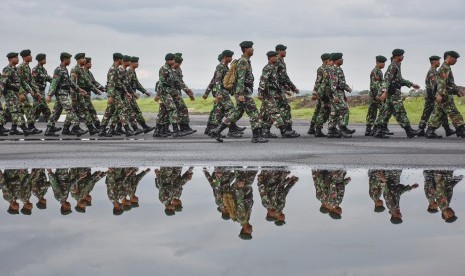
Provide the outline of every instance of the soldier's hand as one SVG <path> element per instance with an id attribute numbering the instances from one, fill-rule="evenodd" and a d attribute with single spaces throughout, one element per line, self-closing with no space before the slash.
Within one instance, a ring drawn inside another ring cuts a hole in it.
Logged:
<path id="1" fill-rule="evenodd" d="M 261 95 L 259 95 L 258 98 L 261 102 L 263 100 L 263 96 Z"/>
<path id="2" fill-rule="evenodd" d="M 415 189 L 419 187 L 419 184 L 416 183 L 411 186 L 413 190 L 414 189 Z"/>
<path id="3" fill-rule="evenodd" d="M 380 101 L 384 102 L 386 100 L 387 96 L 387 92 L 385 90 L 383 93 L 379 98 Z"/>
<path id="4" fill-rule="evenodd" d="M 217 101 L 221 101 L 223 97 L 222 95 L 219 95 L 215 97 Z"/>
<path id="5" fill-rule="evenodd" d="M 201 97 L 205 100 L 208 98 L 208 94 L 205 94 Z"/>
<path id="6" fill-rule="evenodd" d="M 189 97 L 191 101 L 195 101 L 195 99 L 194 95 L 190 94 L 192 95 L 189 95 Z"/>
<path id="7" fill-rule="evenodd" d="M 349 87 L 347 91 L 349 93 L 353 92 L 352 91 L 352 88 Z"/>
<path id="8" fill-rule="evenodd" d="M 131 94 L 127 93 L 125 94 L 126 98 L 131 99 L 132 99 L 132 98 Z"/>
<path id="9" fill-rule="evenodd" d="M 107 101 L 108 104 L 113 104 L 114 102 L 114 101 L 113 97 L 109 97 Z"/>
<path id="10" fill-rule="evenodd" d="M 340 103 L 340 99 L 336 97 L 332 100 L 336 103 Z"/>
<path id="11" fill-rule="evenodd" d="M 154 99 L 154 101 L 159 102 L 160 100 L 160 96 L 157 95 Z"/>
<path id="12" fill-rule="evenodd" d="M 420 86 L 418 84 L 414 84 L 411 86 L 415 89 L 420 89 Z"/>
<path id="13" fill-rule="evenodd" d="M 436 96 L 436 101 L 437 103 L 441 103 L 443 99 L 441 95 L 440 94 Z"/>
<path id="14" fill-rule="evenodd" d="M 294 92 L 295 94 L 299 94 L 300 92 L 300 90 L 296 88 L 295 87 Z"/>
<path id="15" fill-rule="evenodd" d="M 46 102 L 49 103 L 51 102 L 51 96 L 47 96 L 46 98 Z"/>
<path id="16" fill-rule="evenodd" d="M 144 94 L 149 97 L 150 95 L 151 97 L 151 93 L 148 92 L 144 93 Z"/>
<path id="17" fill-rule="evenodd" d="M 26 100 L 26 96 L 22 93 L 20 94 L 19 95 L 19 101 L 21 102 L 25 102 Z"/>
<path id="18" fill-rule="evenodd" d="M 242 95 L 240 96 L 238 96 L 237 99 L 239 102 L 244 102 L 245 101 L 245 97 Z"/>

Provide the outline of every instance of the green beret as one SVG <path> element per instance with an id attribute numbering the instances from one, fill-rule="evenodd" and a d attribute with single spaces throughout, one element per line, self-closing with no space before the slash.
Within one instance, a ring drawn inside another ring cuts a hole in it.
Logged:
<path id="1" fill-rule="evenodd" d="M 91 57 L 86 57 L 86 63 L 90 63 L 91 61 Z"/>
<path id="2" fill-rule="evenodd" d="M 223 58 L 223 56 L 224 55 L 220 54 L 218 56 L 218 61 L 220 61 L 221 62 Z"/>
<path id="3" fill-rule="evenodd" d="M 330 54 L 329 53 L 325 53 L 321 55 L 321 59 L 324 60 L 328 60 L 330 58 Z"/>
<path id="4" fill-rule="evenodd" d="M 127 62 L 131 61 L 131 57 L 127 55 L 124 55 L 123 57 L 123 61 L 126 62 Z"/>
<path id="5" fill-rule="evenodd" d="M 386 62 L 387 60 L 387 58 L 381 55 L 377 55 L 379 56 L 376 56 L 376 61 L 382 63 Z"/>
<path id="6" fill-rule="evenodd" d="M 176 53 L 173 55 L 182 57 L 182 53 Z"/>
<path id="7" fill-rule="evenodd" d="M 234 52 L 229 50 L 224 50 L 221 55 L 223 56 L 221 57 L 232 57 L 234 54 Z"/>
<path id="8" fill-rule="evenodd" d="M 84 58 L 85 58 L 85 53 L 78 53 L 76 54 L 75 54 L 74 58 L 77 60 Z"/>
<path id="9" fill-rule="evenodd" d="M 169 53 L 165 55 L 165 61 L 172 60 L 176 59 L 175 58 L 175 55 L 171 53 Z"/>
<path id="10" fill-rule="evenodd" d="M 25 57 L 31 55 L 31 50 L 27 49 L 26 50 L 22 50 L 20 53 L 20 55 L 21 57 Z"/>
<path id="11" fill-rule="evenodd" d="M 336 60 L 342 59 L 343 55 L 342 53 L 333 53 L 330 55 L 330 59 L 333 61 L 337 61 Z"/>
<path id="12" fill-rule="evenodd" d="M 280 44 L 278 44 L 275 48 L 276 51 L 285 51 L 287 48 L 287 46 Z"/>
<path id="13" fill-rule="evenodd" d="M 277 55 L 279 54 L 275 51 L 270 51 L 265 54 L 269 57 L 272 57 Z"/>
<path id="14" fill-rule="evenodd" d="M 449 56 L 450 56 L 454 58 L 458 58 L 461 56 L 455 51 L 450 51 L 446 52 L 448 57 Z"/>
<path id="15" fill-rule="evenodd" d="M 14 52 L 11 52 L 6 55 L 7 58 L 11 58 L 18 57 L 18 53 Z"/>
<path id="16" fill-rule="evenodd" d="M 62 52 L 60 55 L 60 59 L 65 58 L 71 58 L 72 56 L 72 55 L 66 52 Z"/>
<path id="17" fill-rule="evenodd" d="M 392 56 L 401 56 L 406 52 L 402 49 L 394 49 L 392 52 Z"/>
<path id="18" fill-rule="evenodd" d="M 113 56 L 114 59 L 123 59 L 123 55 L 120 53 L 114 53 Z"/>
<path id="19" fill-rule="evenodd" d="M 36 59 L 37 61 L 41 61 L 45 59 L 46 58 L 46 54 L 40 53 L 36 55 Z"/>
<path id="20" fill-rule="evenodd" d="M 441 58 L 441 57 L 434 55 L 430 57 L 429 58 L 430 61 L 436 60 L 440 60 Z"/>
<path id="21" fill-rule="evenodd" d="M 183 59 L 181 56 L 175 56 L 175 62 L 178 63 L 182 63 Z"/>
<path id="22" fill-rule="evenodd" d="M 132 57 L 131 58 L 131 62 L 138 62 L 139 61 L 139 57 L 134 57 L 136 56 Z"/>
<path id="23" fill-rule="evenodd" d="M 244 41 L 239 44 L 241 48 L 251 48 L 253 46 L 253 42 L 251 41 Z"/>

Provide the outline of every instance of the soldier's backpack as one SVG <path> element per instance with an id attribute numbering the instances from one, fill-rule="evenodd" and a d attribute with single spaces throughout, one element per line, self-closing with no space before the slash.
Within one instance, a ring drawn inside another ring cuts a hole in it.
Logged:
<path id="1" fill-rule="evenodd" d="M 225 207 L 228 211 L 230 215 L 230 217 L 233 221 L 237 221 L 236 212 L 236 203 L 232 194 L 229 193 L 225 193 L 223 196 L 223 202 Z"/>
<path id="2" fill-rule="evenodd" d="M 237 80 L 237 64 L 238 60 L 233 60 L 230 67 L 229 71 L 226 74 L 223 80 L 223 87 L 228 90 L 231 91 L 233 87 Z"/>

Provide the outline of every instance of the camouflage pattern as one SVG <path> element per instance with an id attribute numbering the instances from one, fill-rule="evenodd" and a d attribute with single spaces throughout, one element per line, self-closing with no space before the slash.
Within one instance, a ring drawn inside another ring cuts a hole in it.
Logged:
<path id="1" fill-rule="evenodd" d="M 242 225 L 242 226 L 249 223 L 250 218 L 254 201 L 253 200 L 253 190 L 252 185 L 256 176 L 259 171 L 249 168 L 245 170 L 240 169 L 235 171 L 235 180 L 233 184 L 233 199 L 235 207 L 233 212 L 230 211 L 231 220 L 236 221 Z"/>
<path id="2" fill-rule="evenodd" d="M 343 198 L 345 194 L 345 186 L 350 182 L 350 178 L 345 177 L 347 173 L 345 170 L 330 170 L 328 171 L 329 181 L 329 187 L 328 192 L 329 196 L 328 201 L 328 205 L 334 208 L 340 206 L 342 202 Z"/>
<path id="3" fill-rule="evenodd" d="M 345 97 L 344 91 L 347 85 L 344 78 L 342 78 L 343 74 L 342 69 L 336 66 L 328 66 L 329 70 L 329 85 L 331 93 L 331 109 L 328 126 L 330 128 L 335 128 L 344 125 L 344 120 L 346 117 L 348 110 L 348 106 L 346 102 Z M 334 100 L 336 99 L 340 100 L 337 102 Z"/>
<path id="4" fill-rule="evenodd" d="M 317 76 L 314 87 L 313 91 L 318 94 L 318 92 L 325 78 L 324 71 L 325 73 L 325 67 L 326 67 L 323 63 L 317 70 Z M 327 119 L 322 123 L 317 124 L 317 119 L 319 115 L 320 117 L 320 112 L 324 104 L 321 98 L 319 97 L 318 97 L 316 106 L 313 114 L 311 120 L 311 124 L 316 125 L 322 126 Z M 322 117 L 320 121 L 325 118 Z M 328 115 L 329 117 L 329 113 L 328 111 Z"/>
<path id="5" fill-rule="evenodd" d="M 92 102 L 91 95 L 91 89 L 87 88 L 85 89 L 88 95 L 88 97 L 84 97 L 87 109 L 91 115 L 94 122 L 99 122 L 99 118 L 98 118 L 96 110 Z M 84 68 L 86 73 L 87 73 L 94 86 L 98 88 L 101 91 L 105 91 L 105 87 L 98 82 L 96 80 L 92 73 L 89 69 L 85 68 Z"/>
<path id="6" fill-rule="evenodd" d="M 126 73 L 125 69 L 121 66 L 116 67 L 115 65 L 112 65 L 109 70 L 107 74 L 107 96 L 113 98 L 113 103 L 108 103 L 107 107 L 105 111 L 104 116 L 102 120 L 102 125 L 107 126 L 110 121 L 114 124 L 118 121 L 125 125 L 127 121 L 128 117 L 128 111 L 127 107 L 124 103 L 123 97 L 125 97 L 129 93 L 128 88 L 128 84 L 126 80 Z"/>
<path id="7" fill-rule="evenodd" d="M 329 200 L 329 188 L 330 184 L 328 176 L 329 176 L 329 171 L 327 170 L 313 169 L 312 172 L 312 177 L 316 192 L 316 196 L 317 200 L 321 202 L 322 205 L 327 205 Z"/>
<path id="8" fill-rule="evenodd" d="M 445 61 L 441 66 L 438 72 L 437 85 L 437 90 L 436 95 L 441 95 L 443 100 L 439 103 L 436 103 L 434 109 L 433 113 L 430 117 L 428 124 L 428 126 L 434 129 L 438 128 L 445 120 L 449 117 L 453 124 L 456 128 L 464 125 L 463 117 L 458 110 L 454 102 L 453 96 L 457 94 L 459 90 L 455 83 L 451 68 Z"/>
<path id="9" fill-rule="evenodd" d="M 136 72 L 133 68 L 129 67 L 128 66 L 127 71 L 129 84 L 131 88 L 131 90 L 135 92 L 137 90 L 145 94 L 148 94 L 147 90 L 146 90 L 138 80 Z M 129 101 L 130 107 L 131 113 L 132 111 L 131 117 L 135 120 L 140 124 L 145 124 L 146 122 L 138 105 L 136 97 L 132 97 Z"/>
<path id="10" fill-rule="evenodd" d="M 45 169 L 33 168 L 30 173 L 31 179 L 30 179 L 32 186 L 32 194 L 39 200 L 44 198 L 51 184 L 50 185 L 50 181 L 47 180 L 46 172 L 45 174 Z"/>
<path id="11" fill-rule="evenodd" d="M 320 66 L 322 74 L 321 79 L 317 71 L 317 78 L 314 89 L 318 89 L 314 91 L 316 91 L 318 99 L 318 102 L 313 115 L 315 119 L 314 123 L 316 127 L 321 128 L 329 119 L 331 111 L 331 82 L 332 84 L 331 75 L 333 75 L 334 66 Z"/>
<path id="12" fill-rule="evenodd" d="M 93 173 L 91 172 L 91 168 L 87 167 L 83 167 L 81 168 L 70 168 L 69 173 L 70 171 L 70 179 L 72 179 L 71 195 L 78 202 L 83 199 L 90 194 L 94 187 L 97 182 L 105 176 L 105 173 L 101 172 L 102 171 L 97 171 Z"/>
<path id="13" fill-rule="evenodd" d="M 260 116 L 267 125 L 272 125 L 274 122 L 278 128 L 284 125 L 284 122 L 281 116 L 278 101 L 275 99 L 282 89 L 280 85 L 278 80 L 278 76 L 277 65 L 269 63 L 263 68 L 262 74 L 260 80 L 258 91 L 258 95 L 262 97 L 262 105 L 260 111 Z"/>
<path id="14" fill-rule="evenodd" d="M 221 95 L 221 99 L 215 102 L 214 111 L 209 122 L 214 125 L 219 125 L 223 117 L 232 117 L 236 111 L 230 95 L 229 91 L 223 87 L 223 80 L 229 70 L 228 66 L 222 63 L 217 65 L 214 75 L 212 93 L 216 97 Z"/>
<path id="15" fill-rule="evenodd" d="M 378 170 L 370 169 L 369 171 L 368 169 L 369 185 L 369 195 L 371 199 L 375 202 L 381 198 L 384 187 L 384 183 L 381 179 L 379 175 L 384 173 L 383 170 Z"/>
<path id="16" fill-rule="evenodd" d="M 204 174 L 213 190 L 213 193 L 217 207 L 221 210 L 225 208 L 224 197 L 227 194 L 232 194 L 233 189 L 231 185 L 235 178 L 235 171 L 224 167 L 215 167 L 213 173 L 211 174 L 204 168 L 203 170 Z"/>
<path id="17" fill-rule="evenodd" d="M 25 186 L 27 186 L 29 182 L 29 175 L 27 169 L 5 169 L 2 174 L 0 170 L 0 186 L 2 190 L 3 197 L 6 201 L 10 203 L 15 202 L 22 197 L 24 197 L 24 192 Z"/>
<path id="18" fill-rule="evenodd" d="M 283 210 L 286 202 L 286 198 L 288 194 L 298 179 L 294 177 L 288 177 L 291 172 L 285 169 L 279 168 L 274 169 L 263 169 L 257 177 L 258 181 L 258 187 L 263 206 L 268 210 L 273 210 L 280 214 Z"/>
<path id="19" fill-rule="evenodd" d="M 188 168 L 188 170 L 182 175 L 182 167 L 161 167 L 155 171 L 156 175 L 155 182 L 156 186 L 159 190 L 159 199 L 161 203 L 165 206 L 169 205 L 175 199 L 180 199 L 182 194 L 183 186 L 192 178 L 193 172 L 193 167 Z"/>
<path id="20" fill-rule="evenodd" d="M 62 203 L 66 203 L 69 196 L 71 187 L 73 183 L 70 177 L 69 169 L 67 168 L 57 168 L 54 173 L 50 173 L 48 174 L 55 199 L 59 202 Z"/>
<path id="21" fill-rule="evenodd" d="M 140 169 L 134 167 L 130 168 L 131 169 L 133 173 L 129 175 L 128 180 L 127 178 L 126 194 L 129 198 L 134 197 L 137 191 L 137 188 L 140 182 L 144 177 L 150 170 L 145 170 L 139 173 L 136 172 Z"/>
<path id="22" fill-rule="evenodd" d="M 159 83 L 157 89 L 157 95 L 160 95 L 161 101 L 159 112 L 157 119 L 157 124 L 165 124 L 168 122 L 172 124 L 177 124 L 179 121 L 178 113 L 173 95 L 177 93 L 176 89 L 177 83 L 177 79 L 173 70 L 167 63 L 161 67 L 159 71 Z"/>
<path id="23" fill-rule="evenodd" d="M 378 114 L 381 110 L 383 103 L 375 98 L 381 96 L 382 94 L 383 74 L 380 68 L 375 67 L 370 74 L 370 88 L 369 103 L 368 110 L 366 118 L 366 126 L 370 126 L 374 125 Z"/>
<path id="24" fill-rule="evenodd" d="M 412 185 L 408 185 L 400 184 L 400 179 L 402 170 L 385 170 L 384 173 L 386 178 L 386 182 L 384 186 L 383 195 L 390 214 L 392 214 L 396 211 L 400 211 L 400 198 L 402 194 L 413 189 Z"/>
<path id="25" fill-rule="evenodd" d="M 43 114 L 45 120 L 48 121 L 51 115 L 51 111 L 47 104 L 45 100 L 46 94 L 45 96 L 46 82 L 52 83 L 52 77 L 48 75 L 47 71 L 43 65 L 37 64 L 32 70 L 32 78 L 38 89 L 42 98 L 40 101 L 35 96 L 33 104 L 33 118 L 35 122 L 39 118 L 40 114 Z"/>
<path id="26" fill-rule="evenodd" d="M 33 81 L 31 69 L 28 63 L 23 62 L 17 67 L 17 71 L 20 79 L 21 88 L 19 92 L 20 94 L 24 95 L 25 100 L 20 103 L 26 117 L 27 123 L 34 123 L 33 109 L 32 105 L 27 97 L 27 94 L 30 94 L 33 98 L 37 98 L 40 94 L 39 89 Z"/>
<path id="27" fill-rule="evenodd" d="M 70 77 L 73 82 L 79 86 L 79 87 L 87 92 L 88 90 L 97 91 L 98 87 L 95 87 L 89 76 L 85 67 L 77 65 L 71 69 Z M 74 108 L 80 120 L 87 125 L 93 124 L 94 118 L 89 109 L 88 108 L 88 101 L 84 98 L 90 97 L 88 94 L 84 95 L 77 93 L 77 100 L 74 104 Z"/>
<path id="28" fill-rule="evenodd" d="M 24 113 L 20 103 L 19 94 L 21 83 L 16 67 L 8 65 L 4 68 L 0 77 L 0 91 L 5 98 L 5 109 L 8 109 L 11 115 L 11 119 L 13 124 L 21 125 L 25 123 L 24 117 Z"/>
<path id="29" fill-rule="evenodd" d="M 124 168 L 108 168 L 107 174 L 106 176 L 105 183 L 107 187 L 107 194 L 109 199 L 113 204 L 117 203 L 121 203 L 121 200 L 125 198 L 126 196 L 125 182 L 126 176 Z"/>
<path id="30" fill-rule="evenodd" d="M 344 96 L 344 103 L 346 107 L 346 111 L 342 120 L 342 125 L 347 126 L 349 122 L 349 113 L 350 115 L 349 107 L 347 102 L 347 98 L 345 94 L 346 90 L 347 92 L 351 91 L 351 89 L 347 84 L 345 79 L 345 75 L 341 67 L 337 66 L 336 65 L 337 75 L 337 88 L 340 94 L 341 92 Z"/>
<path id="31" fill-rule="evenodd" d="M 287 125 L 292 123 L 291 107 L 290 106 L 286 94 L 287 91 L 291 91 L 295 92 L 298 91 L 296 87 L 290 79 L 287 73 L 287 68 L 283 58 L 282 59 L 279 55 L 277 61 L 276 67 L 277 65 L 278 82 L 281 88 L 275 96 L 283 121 Z"/>
<path id="32" fill-rule="evenodd" d="M 177 69 L 173 69 L 176 80 L 176 93 L 172 95 L 178 113 L 179 119 L 179 123 L 183 124 L 187 124 L 190 122 L 189 117 L 188 110 L 183 98 L 181 90 L 186 91 L 190 90 L 189 89 L 185 83 L 184 83 L 182 70 L 179 66 Z"/>

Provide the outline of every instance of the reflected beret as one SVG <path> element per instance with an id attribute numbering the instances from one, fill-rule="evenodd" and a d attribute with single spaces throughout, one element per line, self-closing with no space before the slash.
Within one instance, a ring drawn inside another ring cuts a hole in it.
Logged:
<path id="1" fill-rule="evenodd" d="M 114 59 L 123 59 L 123 55 L 120 53 L 114 53 L 113 56 Z"/>
<path id="2" fill-rule="evenodd" d="M 343 54 L 341 53 L 333 53 L 330 55 L 330 59 L 334 61 L 341 59 L 343 56 Z"/>
<path id="3" fill-rule="evenodd" d="M 175 62 L 177 63 L 181 63 L 183 60 L 184 59 L 180 56 L 175 56 Z"/>
<path id="4" fill-rule="evenodd" d="M 441 58 L 441 57 L 434 55 L 430 57 L 429 58 L 430 61 L 436 60 L 440 60 Z"/>
<path id="5" fill-rule="evenodd" d="M 72 56 L 72 55 L 66 52 L 62 52 L 60 55 L 60 59 L 63 58 L 71 58 Z"/>
<path id="6" fill-rule="evenodd" d="M 18 57 L 18 53 L 14 52 L 11 52 L 6 55 L 7 58 L 11 58 Z"/>
<path id="7" fill-rule="evenodd" d="M 126 62 L 131 61 L 131 57 L 127 55 L 124 55 L 123 57 L 123 61 Z"/>
<path id="8" fill-rule="evenodd" d="M 133 56 L 132 58 L 131 56 L 131 62 L 138 62 L 139 61 L 139 57 L 137 57 Z"/>
<path id="9" fill-rule="evenodd" d="M 450 56 L 454 58 L 458 58 L 461 56 L 455 51 L 448 51 L 446 52 L 448 57 L 449 56 Z"/>
<path id="10" fill-rule="evenodd" d="M 272 57 L 277 55 L 279 54 L 275 51 L 270 51 L 265 54 L 269 57 Z"/>
<path id="11" fill-rule="evenodd" d="M 330 59 L 330 54 L 329 53 L 325 53 L 321 55 L 321 59 L 323 60 L 327 60 Z"/>

